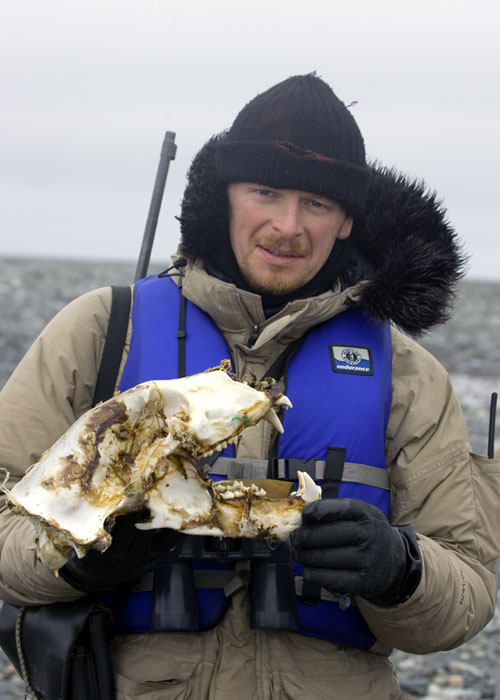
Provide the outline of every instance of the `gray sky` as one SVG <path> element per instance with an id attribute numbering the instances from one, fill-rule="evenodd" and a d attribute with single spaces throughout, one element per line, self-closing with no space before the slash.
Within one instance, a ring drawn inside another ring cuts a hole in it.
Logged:
<path id="1" fill-rule="evenodd" d="M 500 280 L 499 189 L 500 125 L 500 5 L 497 0 L 261 0 L 241 3 L 235 0 L 65 0 L 1 0 L 0 5 L 0 86 L 2 105 L 0 120 L 0 255 L 34 255 L 137 259 L 165 130 L 177 132 L 178 155 L 170 169 L 153 258 L 164 261 L 177 245 L 179 205 L 190 160 L 210 135 L 229 126 L 241 107 L 253 96 L 290 75 L 316 70 L 346 104 L 357 101 L 352 111 L 364 135 L 369 157 L 421 178 L 443 198 L 449 217 L 472 256 L 469 277 Z"/>

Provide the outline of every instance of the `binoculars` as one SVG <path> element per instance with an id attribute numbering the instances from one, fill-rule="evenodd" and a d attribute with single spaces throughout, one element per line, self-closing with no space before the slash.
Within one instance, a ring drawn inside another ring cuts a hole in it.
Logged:
<path id="1" fill-rule="evenodd" d="M 298 614 L 291 546 L 289 542 L 274 543 L 266 540 L 259 540 L 184 536 L 180 543 L 155 567 L 150 618 L 151 632 L 161 632 L 199 630 L 206 627 L 199 623 L 203 605 L 220 607 L 220 615 L 214 614 L 215 623 L 225 610 L 229 599 L 224 592 L 224 585 L 236 582 L 240 585 L 231 586 L 235 592 L 245 585 L 249 587 L 250 607 L 250 627 L 254 629 L 267 629 L 296 630 L 298 625 Z M 239 560 L 250 560 L 250 571 L 235 571 L 232 564 Z M 197 567 L 192 566 L 198 561 Z"/>

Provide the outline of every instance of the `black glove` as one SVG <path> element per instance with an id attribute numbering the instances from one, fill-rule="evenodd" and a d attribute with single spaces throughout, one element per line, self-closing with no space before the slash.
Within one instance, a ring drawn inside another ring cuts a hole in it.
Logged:
<path id="1" fill-rule="evenodd" d="M 295 559 L 304 566 L 304 580 L 336 593 L 360 596 L 378 605 L 393 605 L 407 601 L 417 587 L 421 577 L 422 566 L 420 552 L 413 529 L 410 525 L 393 527 L 378 508 L 358 499 L 320 499 L 305 507 L 302 515 L 303 525 L 292 533 L 292 541 L 296 549 Z"/>
<path id="2" fill-rule="evenodd" d="M 138 530 L 134 524 L 144 519 L 145 510 L 118 517 L 111 532 L 112 542 L 109 548 L 103 552 L 92 549 L 80 560 L 72 550 L 66 565 L 59 570 L 59 575 L 73 587 L 86 592 L 108 591 L 116 587 L 138 579 L 158 562 L 165 552 L 173 548 L 181 537 L 181 533 L 170 529 Z"/>

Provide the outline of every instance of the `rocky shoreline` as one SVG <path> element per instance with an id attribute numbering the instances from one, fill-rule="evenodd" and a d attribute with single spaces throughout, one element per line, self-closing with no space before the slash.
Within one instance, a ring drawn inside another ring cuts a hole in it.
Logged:
<path id="1" fill-rule="evenodd" d="M 107 284 L 128 284 L 133 280 L 135 264 L 123 263 L 7 258 L 0 258 L 0 302 L 2 310 L 2 326 L 0 334 L 0 388 L 34 338 L 51 317 L 71 299 L 88 290 Z M 489 394 L 500 389 L 500 326 L 499 283 L 469 282 L 462 286 L 454 319 L 422 338 L 422 344 L 439 359 L 453 376 L 456 389 L 463 406 L 474 450 L 485 454 L 487 441 Z M 396 651 L 393 656 L 402 688 L 412 697 L 424 700 L 500 700 L 500 603 L 494 618 L 477 637 L 455 650 L 419 656 Z M 0 650 L 0 700 L 18 700 L 24 697 L 24 685 Z M 151 271 L 160 271 L 166 264 L 153 266 Z"/>

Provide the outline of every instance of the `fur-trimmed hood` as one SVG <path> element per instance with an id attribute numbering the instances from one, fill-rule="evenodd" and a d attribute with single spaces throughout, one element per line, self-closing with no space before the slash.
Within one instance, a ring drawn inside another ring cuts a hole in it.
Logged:
<path id="1" fill-rule="evenodd" d="M 349 286 L 366 278 L 369 284 L 363 285 L 359 304 L 369 314 L 382 321 L 390 321 L 411 335 L 417 336 L 449 318 L 455 296 L 457 284 L 464 274 L 466 260 L 456 235 L 446 218 L 446 211 L 434 192 L 429 191 L 424 182 L 412 179 L 394 170 L 375 164 L 371 166 L 372 176 L 366 211 L 362 219 L 355 220 L 351 236 L 355 254 L 363 263 L 355 266 L 356 274 L 348 280 Z M 189 174 L 181 210 L 181 253 L 189 259 L 207 255 L 223 245 L 230 245 L 228 234 L 228 205 L 225 185 L 218 182 L 214 172 L 214 157 L 215 145 L 220 137 L 216 136 L 206 143 L 194 159 Z"/>

